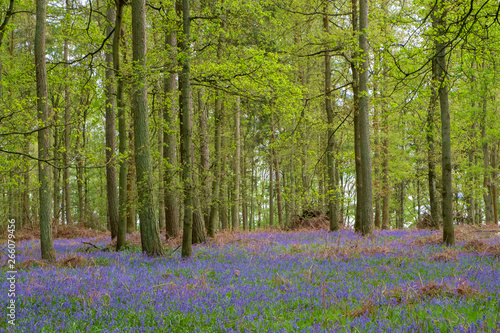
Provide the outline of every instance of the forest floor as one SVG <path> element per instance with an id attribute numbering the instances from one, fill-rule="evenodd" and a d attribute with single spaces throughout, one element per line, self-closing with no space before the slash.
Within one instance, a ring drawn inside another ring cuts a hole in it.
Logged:
<path id="1" fill-rule="evenodd" d="M 0 330 L 13 332 L 311 332 L 500 332 L 500 236 L 498 229 L 463 227 L 456 229 L 457 245 L 449 248 L 442 246 L 440 232 L 425 230 L 405 230 L 377 231 L 373 237 L 363 238 L 348 229 L 333 233 L 323 230 L 305 230 L 288 232 L 272 231 L 221 234 L 206 244 L 195 246 L 192 259 L 182 260 L 176 249 L 178 239 L 165 244 L 169 253 L 166 257 L 150 258 L 142 254 L 135 235 L 131 236 L 128 248 L 120 254 L 109 249 L 109 237 L 55 239 L 58 262 L 48 264 L 40 260 L 38 240 L 29 239 L 16 243 L 16 326 L 7 323 L 7 246 L 2 246 L 1 297 L 1 313 Z"/>

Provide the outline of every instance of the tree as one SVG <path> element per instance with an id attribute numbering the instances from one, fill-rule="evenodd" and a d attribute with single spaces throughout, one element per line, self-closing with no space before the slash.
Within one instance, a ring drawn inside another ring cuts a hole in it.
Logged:
<path id="1" fill-rule="evenodd" d="M 328 194 L 328 206 L 330 225 L 330 231 L 337 231 L 339 228 L 337 218 L 338 218 L 337 191 L 335 161 L 335 145 L 334 120 L 331 96 L 332 89 L 331 78 L 331 58 L 330 51 L 328 51 L 329 45 L 325 45 L 327 50 L 324 57 L 325 73 L 324 71 L 325 83 L 324 91 L 325 97 L 325 108 L 328 124 L 328 129 L 327 136 L 328 140 L 327 145 L 327 156 Z M 325 14 L 323 18 L 323 23 L 325 34 L 329 35 L 329 18 L 327 14 Z M 324 12 L 328 13 L 328 5 L 325 4 Z"/>
<path id="2" fill-rule="evenodd" d="M 51 261 L 55 260 L 55 252 L 52 239 L 52 231 L 50 213 L 50 198 L 49 183 L 48 179 L 49 175 L 49 166 L 45 161 L 49 160 L 49 130 L 47 126 L 49 120 L 48 109 L 47 76 L 45 55 L 46 27 L 46 0 L 36 0 L 36 19 L 35 42 L 35 59 L 37 95 L 37 111 L 40 129 L 38 131 L 38 176 L 40 184 L 39 191 L 39 204 L 41 254 L 42 259 Z"/>
<path id="3" fill-rule="evenodd" d="M 132 36 L 134 71 L 133 103 L 134 125 L 135 155 L 137 174 L 137 188 L 139 203 L 139 212 L 141 237 L 142 251 L 152 256 L 165 254 L 161 244 L 158 226 L 155 217 L 153 190 L 154 189 L 150 145 L 149 125 L 145 59 L 146 57 L 146 15 L 145 0 L 132 0 Z"/>
<path id="4" fill-rule="evenodd" d="M 239 215 L 240 213 L 239 207 L 240 203 L 240 190 L 241 148 L 241 127 L 240 125 L 241 121 L 240 96 L 236 96 L 235 113 L 235 117 L 234 122 L 235 130 L 234 134 L 235 138 L 235 145 L 236 151 L 233 159 L 234 185 L 232 213 L 232 230 L 238 230 L 240 225 Z"/>
<path id="5" fill-rule="evenodd" d="M 190 54 L 189 50 L 190 34 L 190 25 L 189 0 L 182 0 L 183 38 L 181 43 L 182 59 L 182 70 L 180 80 L 181 93 L 180 102 L 181 128 L 181 153 L 182 175 L 184 198 L 184 212 L 183 229 L 182 252 L 182 257 L 190 257 L 192 253 L 192 236 L 194 200 L 193 195 L 193 186 L 192 161 L 193 159 L 191 145 L 192 135 L 190 107 Z"/>
<path id="6" fill-rule="evenodd" d="M 359 78 L 359 98 L 358 102 L 359 110 L 359 138 L 360 154 L 361 182 L 356 184 L 360 187 L 360 197 L 358 197 L 359 215 L 360 221 L 359 230 L 364 236 L 373 233 L 373 219 L 371 162 L 370 139 L 368 89 L 368 45 L 367 41 L 368 19 L 368 0 L 360 0 L 359 11 L 359 46 L 361 53 L 362 51 Z"/>
<path id="7" fill-rule="evenodd" d="M 120 61 L 120 44 L 122 40 L 122 30 L 123 10 L 125 3 L 121 0 L 116 0 L 116 12 L 115 29 L 113 37 L 113 49 L 112 47 L 114 76 L 117 78 L 116 83 L 116 103 L 118 115 L 119 149 L 119 165 L 120 169 L 119 174 L 119 192 L 118 215 L 117 240 L 116 249 L 118 250 L 126 244 L 127 222 L 127 183 L 128 179 L 127 150 L 127 135 L 126 116 L 123 93 L 124 87 L 123 74 L 122 76 Z"/>
<path id="8" fill-rule="evenodd" d="M 176 114 L 177 110 L 175 100 L 175 96 L 177 76 L 174 69 L 176 65 L 175 59 L 177 44 L 177 34 L 175 29 L 166 32 L 165 41 L 165 45 L 171 56 L 170 60 L 172 71 L 165 76 L 164 83 L 164 105 L 163 118 L 165 123 L 165 127 L 163 132 L 164 138 L 164 146 L 165 170 L 163 181 L 164 183 L 165 207 L 166 237 L 176 238 L 179 232 L 179 215 L 177 181 L 177 146 L 176 129 L 178 125 Z"/>
<path id="9" fill-rule="evenodd" d="M 444 38 L 446 31 L 445 21 L 446 11 L 444 7 L 443 1 L 439 1 L 432 13 L 432 23 L 433 27 L 436 31 L 435 44 L 435 52 L 436 64 L 434 67 L 434 76 L 438 83 L 438 88 L 439 102 L 441 113 L 442 168 L 442 207 L 443 229 L 443 242 L 448 245 L 454 245 L 455 241 L 453 222 L 453 199 L 452 184 L 451 141 L 450 113 L 448 96 L 447 73 L 446 50 L 446 42 Z"/>
<path id="10" fill-rule="evenodd" d="M 115 151 L 116 149 L 116 132 L 115 128 L 116 96 L 115 76 L 113 62 L 113 45 L 109 44 L 106 56 L 106 62 L 107 66 L 106 73 L 106 106 L 105 110 L 106 122 L 105 132 L 106 140 L 106 181 L 108 224 L 111 231 L 111 239 L 116 238 L 118 233 L 119 214 L 118 209 L 118 200 Z M 110 5 L 107 10 L 107 16 L 109 22 L 107 29 L 107 35 L 111 34 L 113 30 L 113 23 L 116 22 L 116 14 L 114 6 Z"/>

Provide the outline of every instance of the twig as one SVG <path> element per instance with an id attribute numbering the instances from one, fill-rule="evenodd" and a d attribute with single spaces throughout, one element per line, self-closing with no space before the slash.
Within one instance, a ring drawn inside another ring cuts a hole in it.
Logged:
<path id="1" fill-rule="evenodd" d="M 91 246 L 102 251 L 109 251 L 109 249 L 107 248 L 101 248 L 89 242 L 82 242 L 82 244 L 90 245 Z"/>

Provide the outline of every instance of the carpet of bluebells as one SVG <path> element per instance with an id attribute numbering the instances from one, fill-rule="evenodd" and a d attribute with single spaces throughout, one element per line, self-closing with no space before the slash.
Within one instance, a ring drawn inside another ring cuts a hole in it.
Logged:
<path id="1" fill-rule="evenodd" d="M 1 312 L 0 331 L 17 332 L 490 332 L 500 330 L 500 265 L 498 256 L 466 246 L 464 240 L 449 250 L 436 242 L 418 241 L 438 236 L 434 231 L 377 231 L 373 237 L 365 239 L 351 231 L 329 232 L 323 231 L 234 233 L 224 239 L 196 246 L 191 259 L 181 260 L 179 252 L 169 248 L 167 257 L 151 258 L 143 255 L 137 247 L 129 246 L 125 252 L 102 251 L 81 243 L 90 242 L 98 246 L 105 246 L 107 241 L 96 239 L 55 239 L 58 261 L 77 256 L 80 260 L 76 266 L 36 264 L 40 258 L 38 241 L 25 241 L 17 243 L 17 293 L 16 326 L 6 325 L 7 286 L 5 265 L 1 272 Z M 499 245 L 500 237 L 495 232 L 480 239 L 483 244 Z M 2 254 L 2 265 L 7 258 Z M 31 260 L 33 264 L 22 266 Z"/>

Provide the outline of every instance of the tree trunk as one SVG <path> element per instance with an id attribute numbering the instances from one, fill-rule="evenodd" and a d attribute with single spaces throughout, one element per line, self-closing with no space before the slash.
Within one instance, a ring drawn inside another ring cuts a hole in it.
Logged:
<path id="1" fill-rule="evenodd" d="M 481 131 L 482 146 L 483 156 L 483 196 L 485 211 L 485 223 L 488 224 L 493 222 L 493 202 L 491 194 L 492 190 L 491 182 L 490 159 L 490 151 L 486 132 L 487 130 L 486 116 L 487 110 L 487 102 L 485 97 L 483 97 L 483 117 L 481 125 Z"/>
<path id="2" fill-rule="evenodd" d="M 248 230 L 248 182 L 246 160 L 247 162 L 246 155 L 247 151 L 245 143 L 242 148 L 243 153 L 241 157 L 241 174 L 242 178 L 241 185 L 242 212 L 242 218 L 243 230 Z M 242 137 L 245 138 L 245 134 L 242 134 Z"/>
<path id="3" fill-rule="evenodd" d="M 35 62 L 37 89 L 37 111 L 39 123 L 39 127 L 44 127 L 48 125 L 48 110 L 47 99 L 48 95 L 45 53 L 46 23 L 46 0 L 36 0 L 36 18 L 35 41 Z M 48 178 L 49 174 L 49 165 L 42 161 L 38 161 L 38 173 L 40 185 L 39 189 L 40 217 L 40 231 L 41 253 L 42 259 L 51 261 L 55 260 L 55 252 L 52 239 L 52 232 L 50 214 L 50 194 Z M 42 160 L 49 160 L 49 132 L 48 127 L 38 131 L 38 157 Z"/>
<path id="4" fill-rule="evenodd" d="M 373 215 L 371 161 L 370 138 L 369 108 L 368 93 L 368 49 L 367 37 L 368 21 L 368 0 L 360 0 L 359 29 L 359 47 L 362 53 L 362 61 L 360 65 L 359 84 L 359 126 L 358 124 L 359 134 L 361 181 L 360 197 L 358 201 L 360 222 L 359 227 L 362 235 L 368 235 L 373 233 Z"/>
<path id="5" fill-rule="evenodd" d="M 273 227 L 274 225 L 274 195 L 273 176 L 274 178 L 273 171 L 273 151 L 271 147 L 270 153 L 269 174 L 269 227 Z"/>
<path id="6" fill-rule="evenodd" d="M 281 182 L 279 170 L 279 162 L 276 147 L 274 147 L 277 143 L 274 126 L 274 120 L 271 115 L 271 133 L 272 143 L 271 148 L 272 152 L 272 156 L 274 163 L 274 172 L 276 192 L 278 220 L 278 224 L 279 228 L 283 228 L 283 212 L 282 205 L 281 186 Z"/>
<path id="7" fill-rule="evenodd" d="M 192 236 L 193 214 L 193 207 L 194 203 L 193 196 L 192 153 L 191 147 L 192 137 L 190 106 L 190 51 L 190 25 L 189 0 L 182 0 L 182 6 L 183 38 L 180 44 L 180 48 L 183 53 L 182 62 L 182 70 L 179 82 L 181 94 L 180 99 L 181 141 L 181 153 L 182 175 L 184 199 L 184 213 L 183 228 L 182 251 L 182 257 L 190 257 L 192 253 Z"/>
<path id="8" fill-rule="evenodd" d="M 240 96 L 236 96 L 235 115 L 235 119 L 234 123 L 235 127 L 235 142 L 236 150 L 233 163 L 234 163 L 233 172 L 234 170 L 234 194 L 232 210 L 232 231 L 240 229 L 240 218 L 239 220 L 240 211 L 239 207 L 240 203 L 240 170 L 241 166 L 240 161 L 241 157 L 240 122 L 240 116 L 241 112 L 240 107 Z"/>
<path id="9" fill-rule="evenodd" d="M 405 197 L 404 192 L 405 185 L 403 180 L 399 185 L 399 197 L 398 199 L 399 203 L 398 216 L 397 221 L 398 221 L 397 225 L 397 229 L 403 229 L 404 227 L 404 201 Z"/>
<path id="10" fill-rule="evenodd" d="M 82 156 L 84 152 L 83 133 L 83 128 L 85 125 L 85 121 L 81 113 L 81 108 L 77 113 L 78 121 L 79 126 L 81 120 L 82 124 L 80 129 L 78 126 L 78 133 L 75 144 L 75 150 L 77 153 L 76 159 L 77 169 L 77 175 L 76 180 L 77 184 L 78 204 L 78 223 L 83 226 L 84 210 L 84 206 L 83 185 L 84 181 L 83 164 L 83 160 Z M 72 207 L 68 206 L 65 208 L 68 210 Z M 82 144 L 79 143 L 82 138 Z M 76 221 L 73 221 L 73 224 L 76 224 Z"/>
<path id="11" fill-rule="evenodd" d="M 145 61 L 146 55 L 146 15 L 145 0 L 132 0 L 132 45 L 134 68 L 134 97 L 133 102 L 135 153 L 136 158 L 137 182 L 142 251 L 151 256 L 164 254 L 160 239 L 158 226 L 155 215 L 153 192 L 154 190 L 150 146 L 148 111 L 146 71 Z"/>
<path id="12" fill-rule="evenodd" d="M 165 100 L 163 114 L 165 124 L 164 133 L 164 147 L 165 171 L 163 180 L 164 184 L 165 206 L 165 213 L 166 235 L 167 239 L 177 237 L 179 233 L 179 206 L 178 199 L 177 150 L 177 144 L 176 137 L 177 127 L 176 88 L 177 74 L 173 69 L 175 65 L 175 59 L 177 44 L 177 34 L 175 30 L 170 31 L 172 32 L 167 32 L 165 41 L 166 47 L 170 48 L 172 65 L 172 70 L 169 74 L 165 76 L 164 83 Z"/>
<path id="13" fill-rule="evenodd" d="M 327 196 L 330 225 L 330 231 L 336 231 L 339 229 L 338 222 L 338 206 L 337 201 L 338 191 L 335 174 L 335 146 L 334 123 L 334 119 L 331 96 L 332 87 L 331 80 L 331 56 L 329 51 L 326 51 L 324 56 L 325 72 L 324 71 L 325 83 L 324 89 L 325 97 L 325 107 L 328 125 L 327 138 L 327 164 L 328 186 Z M 323 18 L 324 31 L 326 35 L 329 35 L 329 17 L 326 13 Z M 324 12 L 328 13 L 328 6 L 326 3 L 325 6 Z"/>
<path id="14" fill-rule="evenodd" d="M 374 111 L 373 123 L 374 131 L 375 138 L 374 139 L 375 152 L 374 153 L 374 172 L 375 180 L 374 178 L 375 195 L 374 199 L 375 203 L 374 226 L 379 229 L 381 228 L 381 212 L 380 201 L 381 197 L 380 180 L 380 145 L 379 147 L 380 142 L 379 119 L 380 110 L 377 106 Z M 378 89 L 374 88 L 374 92 Z M 380 97 L 380 91 L 379 94 Z"/>
<path id="15" fill-rule="evenodd" d="M 389 190 L 389 164 L 388 166 L 389 158 L 389 127 L 387 109 L 383 116 L 383 132 L 382 155 L 382 192 L 383 190 L 382 199 L 382 229 L 389 229 L 389 197 L 390 199 Z"/>
<path id="16" fill-rule="evenodd" d="M 441 2 L 432 13 L 432 24 L 437 34 L 435 40 L 436 63 L 435 70 L 435 77 L 438 83 L 438 92 L 441 115 L 442 156 L 442 208 L 443 230 L 443 242 L 447 245 L 454 245 L 455 241 L 453 222 L 453 204 L 452 181 L 451 144 L 450 109 L 449 108 L 447 78 L 446 47 L 446 43 L 443 39 L 446 29 L 444 21 L 445 12 Z"/>
<path id="17" fill-rule="evenodd" d="M 474 198 L 475 184 L 475 175 L 471 172 L 474 166 L 476 149 L 476 140 L 475 140 L 477 129 L 474 91 L 475 81 L 474 75 L 472 75 L 471 83 L 471 109 L 473 112 L 473 119 L 472 126 L 468 135 L 469 137 L 470 146 L 468 149 L 468 169 L 469 171 L 467 175 L 467 190 L 468 192 L 466 196 L 467 214 L 467 223 L 471 225 L 475 225 L 475 202 Z M 471 71 L 474 72 L 474 60 L 471 65 Z"/>
<path id="18" fill-rule="evenodd" d="M 351 64 L 351 69 L 353 81 L 352 87 L 353 91 L 353 114 L 354 136 L 355 163 L 356 179 L 356 206 L 354 226 L 355 231 L 357 232 L 361 231 L 361 218 L 360 211 L 361 205 L 358 204 L 361 199 L 362 178 L 361 165 L 361 156 L 359 120 L 359 76 L 358 67 L 354 61 Z M 352 0 L 352 27 L 354 36 L 358 35 L 358 13 L 357 0 Z M 353 59 L 358 58 L 358 52 L 353 52 Z"/>
<path id="19" fill-rule="evenodd" d="M 211 202 L 208 233 L 209 237 L 215 237 L 215 233 L 217 226 L 217 214 L 220 208 L 221 190 L 220 184 L 222 171 L 221 158 L 221 127 L 222 115 L 221 111 L 222 107 L 222 98 L 220 92 L 216 90 L 216 95 L 214 112 L 215 130 L 215 173 L 213 177 L 212 187 L 212 191 L 213 197 Z"/>
<path id="20" fill-rule="evenodd" d="M 53 168 L 53 219 L 59 223 L 60 213 L 61 212 L 60 207 L 60 168 Z M 53 131 L 53 140 L 54 138 L 53 147 L 53 160 L 59 162 L 59 134 L 56 126 Z M 55 111 L 53 120 L 56 125 L 59 117 Z"/>
<path id="21" fill-rule="evenodd" d="M 64 144 L 65 148 L 63 154 L 63 162 L 64 168 L 63 175 L 64 197 L 65 209 L 64 211 L 66 223 L 67 225 L 73 224 L 71 210 L 71 201 L 70 178 L 69 160 L 70 142 L 70 112 L 69 89 L 68 84 L 65 84 L 65 88 L 64 97 L 65 101 L 64 118 Z M 68 64 L 67 64 L 69 55 L 68 44 L 68 40 L 65 38 L 64 53 L 65 70 L 68 71 Z M 66 7 L 69 11 L 69 1 L 66 1 Z"/>
<path id="22" fill-rule="evenodd" d="M 118 233 L 118 204 L 117 181 L 115 160 L 116 140 L 115 120 L 116 98 L 115 99 L 116 91 L 113 64 L 113 44 L 108 44 L 108 51 L 105 56 L 107 69 L 105 73 L 106 79 L 106 96 L 105 119 L 105 135 L 106 147 L 105 151 L 106 161 L 106 182 L 108 223 L 111 233 L 111 239 L 116 238 Z M 106 30 L 107 36 L 114 30 L 112 25 L 115 21 L 116 14 L 114 6 L 110 5 L 107 10 L 107 19 L 110 20 Z"/>
<path id="23" fill-rule="evenodd" d="M 434 228 L 438 229 L 440 224 L 439 204 L 436 186 L 436 161 L 434 139 L 435 134 L 434 115 L 438 97 L 437 91 L 435 86 L 436 82 L 436 68 L 437 64 L 435 59 L 433 59 L 432 64 L 433 68 L 432 72 L 431 95 L 427 116 L 426 136 L 427 142 L 427 153 L 428 175 L 429 198 L 431 222 Z"/>
<path id="24" fill-rule="evenodd" d="M 206 234 L 202 208 L 200 200 L 200 194 L 198 188 L 198 184 L 199 184 L 196 172 L 191 171 L 192 191 L 193 214 L 192 219 L 192 244 L 198 244 L 206 242 Z M 194 147 L 193 136 L 193 125 L 194 119 L 192 103 L 192 94 L 189 90 L 189 94 L 188 109 L 190 113 L 189 118 L 190 123 L 189 126 L 191 130 L 190 135 L 191 138 L 190 143 L 190 151 L 189 155 L 191 159 L 191 166 L 194 167 L 195 163 Z"/>
<path id="25" fill-rule="evenodd" d="M 128 167 L 127 158 L 122 157 L 127 154 L 127 136 L 126 113 L 123 94 L 124 88 L 124 83 L 120 66 L 120 43 L 122 40 L 122 25 L 124 2 L 121 0 L 116 1 L 116 13 L 115 30 L 113 38 L 113 63 L 114 73 L 117 78 L 116 97 L 116 102 L 118 114 L 119 148 L 119 152 L 121 157 L 119 163 L 120 168 L 119 175 L 119 189 L 118 218 L 117 244 L 116 247 L 117 251 L 126 244 L 126 234 L 128 230 L 127 221 L 127 213 Z"/>
<path id="26" fill-rule="evenodd" d="M 134 131 L 134 123 L 132 120 L 130 123 L 128 135 L 129 147 L 129 156 L 127 172 L 127 233 L 134 233 L 137 229 L 136 197 L 137 193 L 135 184 L 136 172 L 135 154 Z"/>
<path id="27" fill-rule="evenodd" d="M 220 206 L 219 213 L 221 225 L 222 230 L 229 230 L 228 211 L 227 202 L 228 204 L 228 188 L 227 165 L 227 155 L 226 151 L 227 145 L 227 140 L 225 135 L 221 133 L 221 155 L 222 153 L 221 161 L 221 185 Z M 223 102 L 221 110 L 221 126 L 222 130 L 226 130 L 225 117 L 225 106 Z"/>
<path id="28" fill-rule="evenodd" d="M 210 174 L 209 142 L 208 123 L 208 109 L 205 103 L 205 91 L 203 86 L 198 91 L 199 126 L 200 140 L 200 149 L 201 153 L 200 156 L 201 178 L 202 198 L 202 202 L 201 204 L 203 217 L 206 229 L 209 230 L 209 221 L 212 192 L 211 194 Z"/>
<path id="29" fill-rule="evenodd" d="M 27 226 L 31 219 L 30 218 L 30 164 L 28 160 L 24 159 L 23 165 L 24 163 L 23 182 L 24 186 L 23 190 L 22 199 L 23 208 L 22 215 L 21 227 Z M 27 137 L 25 147 L 25 153 L 30 155 L 30 139 Z"/>
<path id="30" fill-rule="evenodd" d="M 215 159 L 214 164 L 215 174 L 212 175 L 213 179 L 212 184 L 212 199 L 210 205 L 209 221 L 207 231 L 209 237 L 215 237 L 215 233 L 217 226 L 217 216 L 220 209 L 220 204 L 222 193 L 220 183 L 222 179 L 222 164 L 221 166 L 222 142 L 222 111 L 223 103 L 222 105 L 223 96 L 219 90 L 215 90 L 214 123 L 215 121 Z M 220 61 L 222 57 L 222 50 L 224 42 L 224 38 L 225 20 L 222 20 L 221 25 L 221 32 L 219 36 L 217 48 L 217 59 Z M 220 4 L 224 4 L 222 0 Z"/>
<path id="31" fill-rule="evenodd" d="M 492 188 L 493 210 L 493 222 L 496 226 L 498 223 L 498 192 L 497 171 L 498 165 L 497 163 L 498 145 L 499 144 L 495 143 L 492 146 L 492 162 L 491 160 L 492 168 L 492 173 L 491 178 Z"/>

